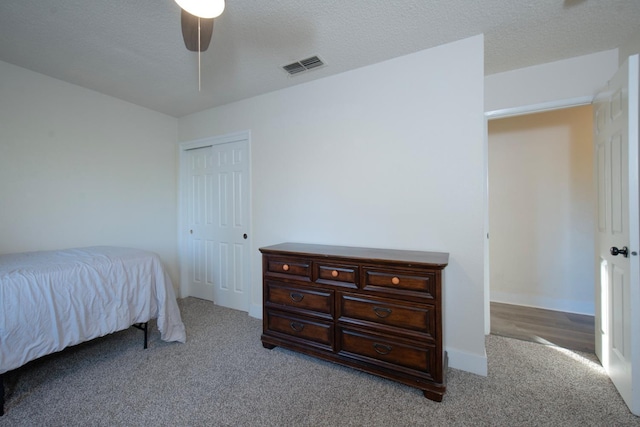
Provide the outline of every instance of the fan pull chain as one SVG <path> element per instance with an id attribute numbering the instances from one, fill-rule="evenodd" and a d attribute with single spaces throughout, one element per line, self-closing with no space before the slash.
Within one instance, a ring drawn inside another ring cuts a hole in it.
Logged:
<path id="1" fill-rule="evenodd" d="M 200 17 L 198 17 L 198 81 L 199 93 L 201 90 L 201 34 Z"/>

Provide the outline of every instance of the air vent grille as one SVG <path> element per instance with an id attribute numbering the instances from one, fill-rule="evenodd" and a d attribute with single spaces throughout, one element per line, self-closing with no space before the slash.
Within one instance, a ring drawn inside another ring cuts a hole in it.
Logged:
<path id="1" fill-rule="evenodd" d="M 306 71 L 324 66 L 326 64 L 317 56 L 313 56 L 281 67 L 290 75 L 296 75 Z"/>

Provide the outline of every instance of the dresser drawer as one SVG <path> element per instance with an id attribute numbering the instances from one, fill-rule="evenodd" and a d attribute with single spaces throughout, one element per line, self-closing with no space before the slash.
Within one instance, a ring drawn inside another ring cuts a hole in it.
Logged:
<path id="1" fill-rule="evenodd" d="M 409 292 L 413 294 L 418 294 L 423 297 L 435 299 L 436 279 L 436 274 L 429 272 L 409 272 L 401 270 L 366 268 L 364 273 L 365 279 L 364 290 L 394 291 Z"/>
<path id="2" fill-rule="evenodd" d="M 294 308 L 328 314 L 333 314 L 334 291 L 328 290 L 289 286 L 287 284 L 276 282 L 269 280 L 265 280 L 265 292 L 266 290 L 265 300 L 267 304 L 282 306 L 289 308 Z"/>
<path id="3" fill-rule="evenodd" d="M 314 276 L 317 283 L 356 288 L 359 282 L 359 267 L 356 265 L 349 265 L 334 263 L 315 262 L 314 266 L 315 274 Z"/>
<path id="4" fill-rule="evenodd" d="M 434 369 L 434 347 L 430 346 L 426 346 L 422 347 L 398 341 L 390 338 L 363 333 L 353 330 L 342 328 L 339 332 L 339 337 L 341 352 L 345 352 L 362 356 L 419 371 L 431 375 Z"/>
<path id="5" fill-rule="evenodd" d="M 297 316 L 275 311 L 267 310 L 265 314 L 266 318 L 266 332 L 272 331 L 277 332 L 305 340 L 330 346 L 333 344 L 333 330 L 332 323 L 315 320 L 301 316 Z"/>
<path id="6" fill-rule="evenodd" d="M 266 257 L 264 260 L 264 266 L 266 274 L 272 274 L 294 278 L 309 281 L 311 278 L 311 261 L 305 258 L 289 257 Z"/>
<path id="7" fill-rule="evenodd" d="M 342 293 L 340 295 L 338 316 L 339 320 L 343 320 L 347 318 L 357 319 L 420 332 L 428 334 L 432 340 L 435 335 L 435 309 L 431 306 L 411 306 L 398 301 L 372 297 L 367 296 L 365 297 L 354 294 Z"/>

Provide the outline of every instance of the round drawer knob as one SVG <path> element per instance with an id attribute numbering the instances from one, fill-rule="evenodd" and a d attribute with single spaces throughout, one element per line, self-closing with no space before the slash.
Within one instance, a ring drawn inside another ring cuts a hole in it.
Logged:
<path id="1" fill-rule="evenodd" d="M 288 271 L 290 267 L 289 266 L 288 264 L 284 264 L 282 267 L 283 271 Z"/>
<path id="2" fill-rule="evenodd" d="M 331 276 L 335 278 L 335 276 L 336 278 L 339 274 L 337 270 L 333 270 L 331 273 Z"/>
<path id="3" fill-rule="evenodd" d="M 400 279 L 397 277 L 393 277 L 391 280 L 392 284 L 397 285 L 400 283 Z"/>

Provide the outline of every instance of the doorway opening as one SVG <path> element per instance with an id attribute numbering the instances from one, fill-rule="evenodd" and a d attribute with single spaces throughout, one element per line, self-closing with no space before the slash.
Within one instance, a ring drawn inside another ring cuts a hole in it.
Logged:
<path id="1" fill-rule="evenodd" d="M 591 104 L 489 120 L 488 125 L 488 218 L 490 234 L 489 250 L 491 333 L 582 350 L 594 351 L 593 317 L 595 308 L 594 251 L 595 192 L 593 185 L 593 161 L 592 108 Z"/>

